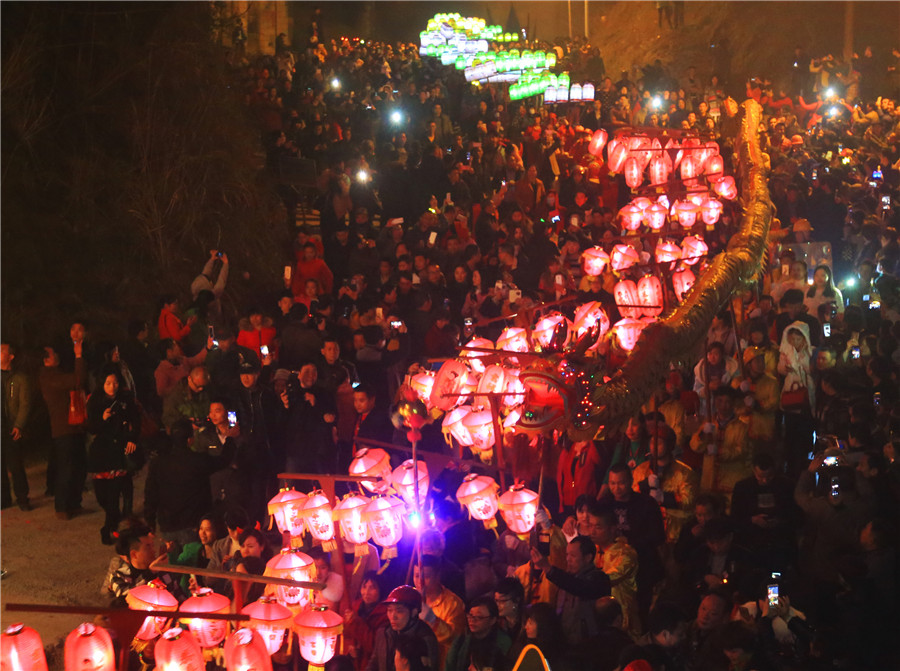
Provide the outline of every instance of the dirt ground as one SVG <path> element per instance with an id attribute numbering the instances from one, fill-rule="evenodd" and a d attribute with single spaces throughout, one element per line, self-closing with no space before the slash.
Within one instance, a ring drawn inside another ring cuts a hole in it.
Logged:
<path id="1" fill-rule="evenodd" d="M 3 628 L 15 622 L 22 622 L 39 632 L 45 646 L 54 645 L 83 621 L 91 621 L 93 616 L 65 615 L 6 611 L 7 603 L 23 603 L 71 606 L 107 606 L 100 590 L 109 562 L 114 553 L 112 547 L 101 544 L 99 529 L 103 522 L 103 514 L 92 491 L 85 492 L 83 502 L 86 512 L 68 521 L 56 520 L 52 497 L 43 496 L 46 486 L 46 466 L 41 464 L 28 469 L 33 510 L 25 513 L 15 506 L 3 510 L 0 514 L 0 565 L 7 573 L 0 583 L 0 622 Z M 135 479 L 135 510 L 140 513 L 143 501 L 143 473 Z"/>

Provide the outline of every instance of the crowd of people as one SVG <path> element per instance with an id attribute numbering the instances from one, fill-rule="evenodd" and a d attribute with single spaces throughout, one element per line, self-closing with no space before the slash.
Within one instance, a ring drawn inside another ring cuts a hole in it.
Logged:
<path id="1" fill-rule="evenodd" d="M 617 213 L 635 194 L 587 148 L 594 130 L 632 127 L 717 141 L 729 167 L 741 111 L 714 74 L 705 83 L 693 67 L 676 79 L 658 62 L 613 84 L 597 49 L 581 42 L 555 44 L 562 66 L 598 77 L 595 101 L 546 107 L 534 98 L 511 104 L 500 85 L 470 86 L 459 73 L 419 56 L 416 45 L 324 39 L 319 18 L 306 45 L 235 65 L 235 81 L 267 148 L 270 179 L 284 201 L 290 236 L 282 284 L 236 315 L 227 308 L 228 255 L 213 249 L 189 289 L 159 298 L 158 312 L 134 317 L 123 342 L 95 342 L 91 332 L 109 330 L 76 319 L 65 339 L 43 345 L 39 374 L 18 369 L 14 343 L 2 343 L 3 411 L 4 507 L 31 508 L 23 445 L 35 416 L 48 420 L 53 443 L 46 481 L 61 522 L 80 513 L 87 474 L 104 515 L 100 541 L 116 548 L 103 593 L 122 604 L 129 588 L 158 578 L 180 599 L 204 584 L 244 604 L 262 595 L 262 587 L 158 572 L 161 563 L 260 574 L 282 543 L 268 527 L 267 502 L 277 491 L 277 473 L 344 473 L 359 449 L 380 444 L 408 445 L 405 429 L 392 422 L 407 377 L 457 355 L 459 345 L 554 309 L 569 315 L 583 301 L 601 301 L 613 323 L 621 316 L 611 292 L 617 278 L 609 268 L 597 278 L 583 273 L 581 252 L 594 244 L 609 250 L 625 233 Z M 306 540 L 324 589 L 315 599 L 345 617 L 345 648 L 331 665 L 368 671 L 510 669 L 526 644 L 538 646 L 555 669 L 698 669 L 889 668 L 896 663 L 897 525 L 900 508 L 900 393 L 900 249 L 897 238 L 900 138 L 890 70 L 877 71 L 870 51 L 848 64 L 798 55 L 780 90 L 761 78 L 745 85 L 767 114 L 759 139 L 771 165 L 769 185 L 776 213 L 765 271 L 717 315 L 692 364 L 674 364 L 640 414 L 594 440 L 574 442 L 555 432 L 544 464 L 520 460 L 518 476 L 535 489 L 543 469 L 542 508 L 531 537 L 470 521 L 453 495 L 464 476 L 482 465 L 448 450 L 438 426 L 425 426 L 420 449 L 448 454 L 445 471 L 433 474 L 419 546 L 424 557 L 407 578 L 414 542 L 407 536 L 395 560 L 382 561 L 374 544 L 327 553 Z M 295 226 L 304 194 L 280 177 L 291 161 L 306 159 L 317 163 L 319 226 Z M 709 231 L 701 221 L 691 232 L 706 239 L 711 260 L 737 230 L 741 213 L 733 202 Z M 626 354 L 605 339 L 594 355 L 612 371 Z M 135 476 L 146 478 L 143 505 L 133 502 Z M 287 665 L 298 651 L 286 643 L 274 661 Z M 510 437 L 508 448 L 527 451 L 527 437 Z M 653 240 L 628 237 L 651 253 Z"/>

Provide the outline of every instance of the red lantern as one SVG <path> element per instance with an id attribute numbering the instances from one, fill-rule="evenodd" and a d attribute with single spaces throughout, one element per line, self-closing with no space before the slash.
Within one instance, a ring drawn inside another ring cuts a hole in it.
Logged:
<path id="1" fill-rule="evenodd" d="M 482 373 L 485 368 L 484 363 L 479 360 L 482 358 L 488 356 L 488 353 L 480 351 L 463 350 L 461 354 L 467 358 L 469 364 L 475 372 Z M 475 348 L 479 350 L 491 350 L 495 349 L 494 341 L 484 338 L 475 338 L 468 343 L 467 347 Z"/>
<path id="2" fill-rule="evenodd" d="M 600 156 L 603 148 L 607 141 L 608 135 L 606 131 L 602 128 L 595 131 L 588 146 L 589 153 L 594 156 Z"/>
<path id="3" fill-rule="evenodd" d="M 519 484 L 509 488 L 499 499 L 499 509 L 506 524 L 513 533 L 521 535 L 528 534 L 534 526 L 538 503 L 538 494 L 524 487 L 524 485 Z"/>
<path id="4" fill-rule="evenodd" d="M 727 176 L 713 182 L 713 186 L 717 195 L 728 200 L 734 200 L 737 196 L 737 190 L 734 179 L 732 176 Z"/>
<path id="5" fill-rule="evenodd" d="M 706 164 L 706 175 L 711 179 L 721 177 L 724 172 L 724 159 L 718 155 L 713 155 L 708 158 Z"/>
<path id="6" fill-rule="evenodd" d="M 349 470 L 349 475 L 370 477 L 374 479 L 360 481 L 364 488 L 373 493 L 382 489 L 387 486 L 387 481 L 391 473 L 390 458 L 385 450 L 378 448 L 363 448 L 356 451 L 356 455 L 350 465 Z"/>
<path id="7" fill-rule="evenodd" d="M 450 443 L 448 434 L 454 438 L 461 446 L 471 446 L 473 442 L 472 436 L 463 423 L 464 419 L 473 411 L 471 406 L 460 406 L 448 413 L 444 418 L 442 424 L 442 431 L 448 443 Z"/>
<path id="8" fill-rule="evenodd" d="M 646 275 L 639 280 L 637 287 L 637 291 L 642 310 L 644 316 L 656 318 L 663 310 L 663 292 L 661 283 L 658 277 L 654 275 Z"/>
<path id="9" fill-rule="evenodd" d="M 506 380 L 506 371 L 502 366 L 496 365 L 492 365 L 487 367 L 482 375 L 473 400 L 473 407 L 482 408 L 490 406 L 490 394 L 499 394 L 505 392 Z"/>
<path id="10" fill-rule="evenodd" d="M 649 166 L 650 181 L 652 185 L 659 185 L 666 184 L 668 181 L 670 170 L 667 161 L 663 155 L 657 155 L 651 159 Z"/>
<path id="11" fill-rule="evenodd" d="M 696 222 L 697 216 L 700 209 L 697 205 L 689 201 L 678 202 L 674 207 L 680 224 L 683 228 L 688 229 L 692 228 Z"/>
<path id="12" fill-rule="evenodd" d="M 670 264 L 681 259 L 681 248 L 675 243 L 669 240 L 662 240 L 657 243 L 655 250 L 655 256 L 657 263 L 664 264 Z"/>
<path id="13" fill-rule="evenodd" d="M 334 539 L 334 527 L 331 502 L 327 496 L 320 490 L 316 490 L 311 493 L 300 514 L 302 515 L 311 534 L 316 540 L 320 541 L 325 552 L 330 552 L 338 548 Z"/>
<path id="14" fill-rule="evenodd" d="M 708 248 L 706 244 L 701 238 L 694 236 L 686 236 L 682 242 L 682 262 L 688 265 L 693 265 L 700 261 L 701 258 L 707 254 Z"/>
<path id="15" fill-rule="evenodd" d="M 640 306 L 637 286 L 634 281 L 628 279 L 618 281 L 614 288 L 614 297 L 620 313 L 624 316 L 635 318 L 639 318 L 642 314 L 642 310 Z"/>
<path id="16" fill-rule="evenodd" d="M 704 200 L 701 206 L 701 215 L 704 222 L 708 228 L 712 228 L 719 219 L 723 209 L 723 204 L 719 201 L 713 198 L 709 198 Z"/>
<path id="17" fill-rule="evenodd" d="M 620 209 L 619 216 L 622 220 L 623 227 L 627 230 L 634 231 L 639 229 L 643 218 L 643 212 L 638 208 L 633 205 L 629 204 Z"/>
<path id="18" fill-rule="evenodd" d="M 472 473 L 465 477 L 456 493 L 456 497 L 459 502 L 467 507 L 471 517 L 484 522 L 486 528 L 496 527 L 496 521 L 495 516 L 499 509 L 498 486 L 494 479 L 488 476 Z"/>
<path id="19" fill-rule="evenodd" d="M 396 546 L 402 538 L 402 513 L 404 507 L 402 501 L 393 496 L 376 496 L 368 503 L 363 512 L 363 518 L 370 527 L 372 540 L 383 548 L 382 559 L 390 559 L 397 556 Z"/>
<path id="20" fill-rule="evenodd" d="M 566 320 L 564 316 L 558 314 L 545 317 L 538 321 L 532 332 L 533 338 L 544 348 L 549 346 L 558 326 L 565 323 Z"/>
<path id="21" fill-rule="evenodd" d="M 681 302 L 686 294 L 691 289 L 695 282 L 695 277 L 692 271 L 688 267 L 673 273 L 672 278 L 673 288 L 677 299 Z"/>
<path id="22" fill-rule="evenodd" d="M 618 244 L 614 246 L 611 256 L 611 263 L 614 270 L 621 271 L 626 269 L 639 262 L 640 258 L 639 254 L 632 246 L 623 244 Z"/>
<path id="23" fill-rule="evenodd" d="M 274 597 L 264 596 L 241 609 L 241 613 L 250 616 L 248 627 L 256 631 L 261 638 L 269 655 L 275 654 L 281 647 L 284 641 L 286 630 L 291 628 L 293 614 L 291 610 L 279 603 Z"/>
<path id="24" fill-rule="evenodd" d="M 435 407 L 445 412 L 450 410 L 461 402 L 463 395 L 463 390 L 469 373 L 468 369 L 464 363 L 455 359 L 449 359 L 443 363 L 436 376 L 433 384 L 430 399 L 430 406 Z"/>
<path id="25" fill-rule="evenodd" d="M 416 393 L 419 399 L 430 409 L 431 395 L 435 379 L 434 374 L 429 372 L 422 372 L 410 377 L 410 386 Z"/>
<path id="26" fill-rule="evenodd" d="M 620 348 L 626 351 L 630 351 L 634 349 L 641 332 L 646 325 L 646 323 L 637 319 L 625 318 L 617 322 L 612 329 L 615 335 Z"/>
<path id="27" fill-rule="evenodd" d="M 291 548 L 282 548 L 280 552 L 267 562 L 264 575 L 267 576 L 297 581 L 310 581 L 313 568 L 313 560 L 306 554 Z M 305 607 L 311 600 L 310 590 L 305 587 L 281 585 L 267 585 L 266 594 L 274 594 L 279 602 L 286 607 L 296 609 Z"/>
<path id="28" fill-rule="evenodd" d="M 265 644 L 261 636 L 251 628 L 241 628 L 236 631 L 227 639 L 224 650 L 227 671 L 272 671 L 272 662 Z"/>
<path id="29" fill-rule="evenodd" d="M 182 603 L 179 609 L 183 612 L 216 614 L 229 612 L 231 602 L 228 598 L 208 588 L 200 588 L 190 597 Z M 227 632 L 227 621 L 218 619 L 190 618 L 186 623 L 191 633 L 201 647 L 206 648 L 212 648 L 218 646 L 225 637 Z"/>
<path id="30" fill-rule="evenodd" d="M 291 488 L 282 488 L 268 503 L 268 513 L 274 518 L 277 528 L 283 533 L 289 533 L 294 544 L 294 539 L 300 539 L 304 531 L 303 520 L 299 513 L 308 496 Z"/>
<path id="31" fill-rule="evenodd" d="M 688 182 L 697 179 L 702 173 L 703 168 L 701 158 L 696 151 L 691 151 L 682 158 L 680 166 L 682 180 Z"/>
<path id="32" fill-rule="evenodd" d="M 355 494 L 348 494 L 334 507 L 334 518 L 338 520 L 343 538 L 356 546 L 356 550 L 361 554 L 367 554 L 368 550 L 365 546 L 370 536 L 368 525 L 363 521 L 362 516 L 363 510 L 370 500 L 363 496 Z"/>
<path id="33" fill-rule="evenodd" d="M 168 592 L 160 581 L 154 580 L 149 583 L 131 588 L 126 595 L 126 602 L 132 610 L 154 610 L 173 611 L 177 609 L 178 603 L 176 598 Z M 163 617 L 147 617 L 136 636 L 139 640 L 148 641 L 158 637 L 169 618 Z"/>
<path id="34" fill-rule="evenodd" d="M 610 325 L 609 319 L 600 302 L 594 301 L 583 304 L 576 309 L 575 315 L 574 328 L 576 333 L 576 337 L 580 337 L 586 332 L 597 324 L 601 325 L 600 326 L 599 336 L 603 336 L 608 330 Z"/>
<path id="35" fill-rule="evenodd" d="M 35 630 L 26 626 L 22 623 L 16 623 L 4 629 L 0 641 L 0 670 L 5 671 L 47 671 L 48 667 L 41 638 Z"/>
<path id="36" fill-rule="evenodd" d="M 463 420 L 463 424 L 469 432 L 472 438 L 472 445 L 470 446 L 473 452 L 485 452 L 492 451 L 495 441 L 493 418 L 491 410 L 487 409 L 469 413 Z"/>
<path id="37" fill-rule="evenodd" d="M 635 156 L 631 156 L 625 161 L 624 168 L 623 166 L 626 183 L 630 188 L 635 189 L 643 182 L 640 162 Z"/>
<path id="38" fill-rule="evenodd" d="M 617 142 L 614 146 L 612 142 L 607 145 L 608 165 L 610 172 L 615 173 L 622 171 L 629 156 L 629 148 L 626 142 Z"/>
<path id="39" fill-rule="evenodd" d="M 301 656 L 309 663 L 308 671 L 321 671 L 326 663 L 331 660 L 335 653 L 337 637 L 342 632 L 343 620 L 340 616 L 323 606 L 318 606 L 297 615 L 294 619 L 294 628 L 298 635 Z"/>
<path id="40" fill-rule="evenodd" d="M 154 651 L 157 671 L 205 671 L 205 663 L 200 645 L 190 631 L 178 627 L 174 627 L 163 633 L 156 645 Z"/>
<path id="41" fill-rule="evenodd" d="M 113 645 L 109 634 L 105 629 L 89 623 L 83 623 L 67 635 L 65 643 L 65 671 L 115 671 L 115 662 Z"/>
<path id="42" fill-rule="evenodd" d="M 529 352 L 529 347 L 525 328 L 511 327 L 503 331 L 497 341 L 497 349 L 502 351 L 523 352 Z"/>
<path id="43" fill-rule="evenodd" d="M 418 487 L 419 501 L 423 503 L 428 494 L 429 484 L 429 477 L 427 465 L 424 461 L 418 461 L 414 469 L 413 459 L 405 461 L 392 472 L 391 479 L 393 486 L 409 506 L 416 506 L 415 477 L 418 470 Z"/>
<path id="44" fill-rule="evenodd" d="M 610 260 L 609 255 L 601 248 L 596 246 L 586 249 L 582 254 L 582 260 L 585 273 L 590 276 L 598 276 L 602 274 Z"/>

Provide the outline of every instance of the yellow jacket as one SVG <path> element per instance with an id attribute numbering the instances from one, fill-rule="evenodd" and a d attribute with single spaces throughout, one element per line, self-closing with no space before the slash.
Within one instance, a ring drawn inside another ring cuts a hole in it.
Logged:
<path id="1" fill-rule="evenodd" d="M 615 543 L 603 552 L 599 547 L 595 560 L 595 566 L 603 571 L 609 577 L 611 585 L 611 595 L 621 604 L 623 615 L 623 630 L 633 637 L 639 636 L 641 632 L 636 595 L 636 577 L 638 570 L 638 558 L 635 549 L 628 544 L 625 537 L 621 536 L 616 538 Z"/>
<path id="2" fill-rule="evenodd" d="M 654 408 L 663 415 L 666 423 L 676 434 L 676 446 L 683 447 L 685 443 L 685 412 L 683 404 L 677 399 L 669 399 Z M 642 406 L 642 412 L 646 414 L 654 410 L 650 401 L 649 401 Z"/>
<path id="3" fill-rule="evenodd" d="M 423 618 L 433 631 L 438 641 L 440 657 L 440 668 L 443 668 L 447 654 L 454 640 L 459 636 L 465 633 L 466 628 L 465 611 L 465 605 L 461 599 L 446 587 L 443 587 L 442 591 L 437 600 L 430 604 L 431 613 Z"/>
<path id="4" fill-rule="evenodd" d="M 712 434 L 704 434 L 703 427 L 691 437 L 690 446 L 695 453 L 704 454 L 701 474 L 701 491 L 710 491 L 724 495 L 730 503 L 733 487 L 738 481 L 752 474 L 752 456 L 747 425 L 735 416 L 725 426 L 723 431 L 718 429 Z M 709 455 L 707 446 L 711 443 L 715 443 L 717 449 L 715 455 Z"/>
<path id="5" fill-rule="evenodd" d="M 776 423 L 775 416 L 780 404 L 781 384 L 774 376 L 767 372 L 756 380 L 749 380 L 751 384 L 751 393 L 754 403 L 752 409 L 746 406 L 741 418 L 748 424 L 749 438 L 754 446 L 761 446 L 769 443 L 775 438 L 776 430 Z"/>
<path id="6" fill-rule="evenodd" d="M 685 522 L 693 512 L 694 500 L 700 484 L 698 474 L 686 464 L 673 459 L 668 468 L 659 476 L 660 482 L 660 488 L 665 498 L 661 504 L 666 529 L 667 541 L 674 543 L 678 538 Z M 645 482 L 652 473 L 650 461 L 639 464 L 633 471 L 633 489 L 637 492 L 649 493 L 649 488 L 645 485 L 642 489 L 641 484 Z"/>
<path id="7" fill-rule="evenodd" d="M 526 605 L 536 602 L 555 604 L 558 596 L 558 587 L 545 577 L 541 571 L 532 571 L 531 561 L 518 567 L 515 571 L 515 576 L 523 586 L 525 593 L 525 601 Z M 566 571 L 566 548 L 568 544 L 565 536 L 560 528 L 555 525 L 551 527 L 549 561 L 551 565 Z"/>

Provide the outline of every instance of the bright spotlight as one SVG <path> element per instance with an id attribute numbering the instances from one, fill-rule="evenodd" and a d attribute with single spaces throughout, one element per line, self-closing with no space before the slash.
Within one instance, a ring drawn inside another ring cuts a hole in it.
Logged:
<path id="1" fill-rule="evenodd" d="M 403 121 L 403 116 L 400 111 L 393 111 L 390 116 L 391 122 L 395 124 L 399 124 Z"/>
<path id="2" fill-rule="evenodd" d="M 341 85 L 341 83 L 339 79 L 335 77 L 331 81 L 331 85 L 333 89 L 340 89 Z"/>
<path id="3" fill-rule="evenodd" d="M 365 170 L 359 170 L 356 176 L 357 180 L 361 182 L 365 182 L 369 180 L 369 175 L 367 171 Z"/>

